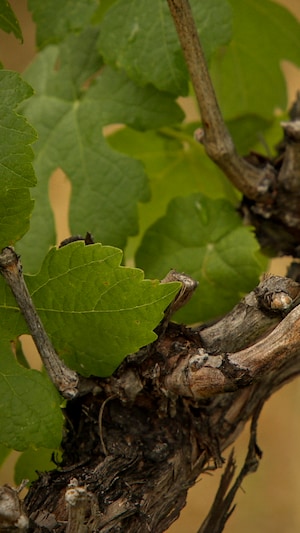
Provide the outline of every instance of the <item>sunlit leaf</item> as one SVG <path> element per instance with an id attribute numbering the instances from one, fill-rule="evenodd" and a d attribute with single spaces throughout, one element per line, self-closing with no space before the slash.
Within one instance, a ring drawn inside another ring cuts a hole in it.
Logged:
<path id="1" fill-rule="evenodd" d="M 84 375 L 92 374 L 102 376 L 110 375 L 127 355 L 152 342 L 157 337 L 153 331 L 163 317 L 163 312 L 174 298 L 180 287 L 180 283 L 160 284 L 158 280 L 145 280 L 142 270 L 120 266 L 122 251 L 112 247 L 98 244 L 86 246 L 81 242 L 76 242 L 59 249 L 52 249 L 46 257 L 40 272 L 34 276 L 25 276 L 35 306 L 47 332 L 51 338 L 56 349 L 67 365 Z M 0 316 L 4 319 L 0 326 L 0 338 L 13 338 L 27 331 L 26 325 L 9 290 L 0 277 L 3 299 L 0 303 Z"/>

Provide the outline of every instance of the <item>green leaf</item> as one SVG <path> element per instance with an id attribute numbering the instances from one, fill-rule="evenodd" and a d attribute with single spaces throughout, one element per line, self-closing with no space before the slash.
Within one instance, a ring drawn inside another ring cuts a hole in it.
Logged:
<path id="1" fill-rule="evenodd" d="M 259 247 L 250 229 L 243 226 L 241 221 L 231 204 L 224 200 L 212 200 L 200 194 L 194 194 L 187 198 L 177 198 L 171 201 L 166 215 L 151 226 L 146 233 L 136 256 L 137 265 L 145 270 L 147 276 L 162 277 L 172 268 L 184 272 L 199 281 L 199 287 L 189 304 L 177 314 L 178 319 L 191 323 L 209 319 L 229 311 L 237 302 L 242 294 L 250 290 L 257 284 L 262 268 L 259 262 L 257 254 Z"/>
<path id="2" fill-rule="evenodd" d="M 261 132 L 256 144 L 252 148 L 254 152 L 260 153 L 268 157 L 278 157 L 278 145 L 283 138 L 284 134 L 283 129 L 281 123 L 290 120 L 290 118 L 287 112 L 283 113 L 278 113 L 270 123 L 268 128 L 262 131 Z"/>
<path id="3" fill-rule="evenodd" d="M 29 333 L 26 323 L 22 315 L 13 295 L 7 284 L 2 276 L 0 276 L 0 338 L 3 342 L 5 340 L 9 341 L 15 339 L 19 335 L 25 333 Z"/>
<path id="4" fill-rule="evenodd" d="M 1 174 L 0 185 L 0 248 L 13 244 L 25 234 L 29 227 L 29 220 L 33 205 L 30 195 L 29 188 L 35 185 L 35 176 L 32 165 L 33 153 L 30 144 L 36 140 L 36 134 L 25 118 L 15 112 L 17 105 L 32 94 L 32 89 L 21 78 L 17 73 L 3 70 L 0 73 L 0 170 Z"/>
<path id="5" fill-rule="evenodd" d="M 98 3 L 97 0 L 63 0 L 43 0 L 42 2 L 38 0 L 29 0 L 28 3 L 29 8 L 32 12 L 33 19 L 37 26 L 37 34 L 36 38 L 38 47 L 42 48 L 51 43 L 56 43 L 64 39 L 70 32 L 78 32 L 84 28 L 90 21 L 97 8 Z"/>
<path id="6" fill-rule="evenodd" d="M 4 446 L 18 450 L 24 450 L 30 447 L 42 447 L 57 448 L 60 443 L 62 432 L 63 417 L 60 408 L 61 398 L 46 375 L 35 370 L 29 370 L 18 364 L 8 344 L 1 342 L 0 349 L 1 353 L 0 362 L 0 443 Z"/>
<path id="7" fill-rule="evenodd" d="M 288 10 L 272 1 L 266 0 L 229 0 L 233 9 L 233 38 L 229 45 L 221 48 L 217 53 L 212 64 L 211 72 L 214 84 L 223 114 L 227 119 L 249 113 L 256 113 L 268 119 L 272 117 L 276 108 L 286 109 L 287 101 L 286 83 L 281 68 L 281 61 L 284 59 L 300 65 L 300 27 L 299 23 Z"/>
<path id="8" fill-rule="evenodd" d="M 39 472 L 44 472 L 52 470 L 58 467 L 52 460 L 52 456 L 56 451 L 56 450 L 45 448 L 40 448 L 36 450 L 29 449 L 22 453 L 18 459 L 15 466 L 14 481 L 18 485 L 23 481 L 21 480 L 28 479 L 30 483 L 35 480 L 39 477 Z"/>
<path id="9" fill-rule="evenodd" d="M 166 0 L 154 0 L 150 2 L 146 0 L 119 0 L 107 11 L 102 24 L 99 45 L 106 62 L 126 71 L 127 75 L 140 85 L 152 84 L 159 89 L 176 95 L 188 93 L 188 78 L 187 71 L 178 39 Z M 226 0 L 192 0 L 191 3 L 195 19 L 208 60 L 212 52 L 217 47 L 229 41 L 231 34 L 231 10 Z"/>
<path id="10" fill-rule="evenodd" d="M 149 202 L 139 207 L 140 234 L 131 240 L 126 250 L 126 257 L 131 257 L 134 250 L 141 240 L 141 235 L 156 219 L 164 214 L 171 199 L 179 195 L 186 196 L 195 192 L 200 192 L 214 199 L 224 197 L 236 206 L 241 196 L 213 162 L 207 156 L 202 145 L 194 140 L 194 131 L 200 124 L 190 123 L 179 128 L 162 128 L 158 131 L 137 132 L 127 128 L 118 131 L 109 136 L 108 140 L 113 148 L 139 160 L 143 162 L 148 177 L 151 190 L 151 198 Z M 271 123 L 260 117 L 251 115 L 246 116 L 230 121 L 227 125 L 234 140 L 237 149 L 241 155 L 245 155 L 260 141 L 264 140 Z"/>
<path id="11" fill-rule="evenodd" d="M 110 136 L 108 140 L 114 148 L 140 160 L 144 163 L 149 180 L 151 191 L 151 198 L 149 202 L 139 207 L 140 234 L 131 240 L 126 251 L 126 257 L 131 257 L 141 240 L 141 236 L 149 226 L 165 213 L 170 200 L 179 195 L 187 196 L 195 192 L 201 192 L 212 198 L 218 198 L 225 197 L 229 199 L 236 205 L 239 197 L 237 193 L 223 174 L 209 159 L 205 153 L 203 147 L 193 139 L 192 131 L 190 135 L 184 130 L 165 128 L 157 133 L 149 131 L 144 133 L 138 132 L 125 128 Z M 191 130 L 195 129 L 195 125 Z"/>
<path id="12" fill-rule="evenodd" d="M 98 244 L 86 246 L 81 242 L 76 242 L 59 249 L 52 249 L 47 256 L 38 275 L 26 278 L 34 302 L 40 317 L 56 349 L 68 366 L 87 376 L 91 374 L 102 376 L 109 376 L 128 354 L 153 341 L 156 337 L 153 330 L 163 317 L 163 311 L 174 298 L 179 288 L 179 283 L 161 284 L 157 281 L 143 279 L 142 270 L 120 266 L 122 251 L 115 248 Z"/>
<path id="13" fill-rule="evenodd" d="M 76 242 L 57 250 L 53 248 L 46 257 L 41 270 L 37 275 L 25 277 L 30 292 L 38 313 L 56 349 L 67 365 L 84 375 L 95 375 L 106 376 L 111 374 L 128 354 L 151 342 L 155 339 L 154 329 L 163 317 L 163 312 L 175 296 L 179 288 L 179 283 L 161 284 L 156 280 L 144 280 L 142 270 L 120 266 L 122 251 L 115 248 L 98 244 L 86 246 L 81 242 Z M 9 340 L 29 331 L 9 289 L 0 277 L 0 338 Z"/>
<path id="14" fill-rule="evenodd" d="M 21 29 L 18 21 L 8 1 L 6 0 L 0 0 L 0 28 L 7 33 L 13 32 L 16 38 L 23 42 L 23 38 Z"/>
<path id="15" fill-rule="evenodd" d="M 104 16 L 106 12 L 117 0 L 102 0 L 99 3 L 97 10 L 96 10 L 92 19 L 92 23 L 94 24 L 98 24 L 102 21 Z"/>
<path id="16" fill-rule="evenodd" d="M 22 344 L 20 340 L 21 339 L 16 339 L 14 343 L 15 356 L 18 363 L 22 366 L 29 369 L 31 367 L 30 366 L 24 353 Z"/>
<path id="17" fill-rule="evenodd" d="M 118 73 L 106 66 L 87 90 L 83 85 L 84 81 L 100 67 L 99 58 L 95 50 L 97 30 L 89 30 L 78 36 L 71 36 L 60 48 L 52 46 L 42 52 L 27 73 L 27 78 L 35 88 L 36 95 L 26 108 L 25 112 L 35 126 L 39 134 L 39 140 L 35 147 L 36 158 L 35 167 L 39 180 L 35 196 L 36 204 L 32 219 L 30 232 L 23 241 L 20 248 L 26 270 L 36 271 L 49 247 L 55 242 L 54 227 L 48 196 L 48 180 L 54 170 L 60 166 L 72 182 L 72 193 L 70 209 L 70 226 L 73 234 L 91 232 L 97 241 L 123 247 L 128 236 L 138 232 L 137 203 L 148 199 L 149 194 L 147 181 L 142 164 L 114 151 L 107 144 L 102 133 L 103 127 L 110 124 L 123 122 L 137 128 L 152 128 L 182 120 L 184 114 L 169 95 L 161 94 L 152 87 L 139 88 L 122 73 Z"/>
<path id="18" fill-rule="evenodd" d="M 254 147 L 260 143 L 260 152 L 266 147 L 263 146 L 264 138 L 268 130 L 272 127 L 273 121 L 265 119 L 259 116 L 253 115 L 244 115 L 242 116 L 227 122 L 227 126 L 232 137 L 236 148 L 240 155 L 244 156 L 248 154 Z"/>

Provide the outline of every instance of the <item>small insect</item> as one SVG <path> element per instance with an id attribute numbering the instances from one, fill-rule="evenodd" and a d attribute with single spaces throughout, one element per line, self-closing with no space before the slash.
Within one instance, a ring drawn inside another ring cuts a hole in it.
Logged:
<path id="1" fill-rule="evenodd" d="M 84 241 L 85 245 L 94 244 L 95 242 L 91 233 L 87 232 L 85 237 L 84 237 L 80 235 L 71 236 L 65 239 L 60 243 L 59 248 L 63 247 L 73 242 L 80 241 Z"/>

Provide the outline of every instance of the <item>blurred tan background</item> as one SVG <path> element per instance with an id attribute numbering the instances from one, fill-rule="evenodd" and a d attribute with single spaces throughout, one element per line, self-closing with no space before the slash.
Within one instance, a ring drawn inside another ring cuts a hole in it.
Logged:
<path id="1" fill-rule="evenodd" d="M 300 533 L 300 422 L 299 418 L 300 394 L 300 381 L 295 380 L 272 397 L 266 405 L 261 416 L 258 431 L 258 443 L 264 453 L 260 466 L 256 474 L 247 478 L 238 494 L 237 507 L 226 528 L 227 533 Z M 35 27 L 27 10 L 25 0 L 11 0 L 11 4 L 21 24 L 25 44 L 20 44 L 12 35 L 0 34 L 0 56 L 4 62 L 4 67 L 22 72 L 35 54 Z M 211 476 L 206 475 L 199 479 L 197 484 L 190 490 L 187 504 L 178 521 L 169 529 L 169 533 L 196 533 L 209 508 L 217 487 L 221 472 L 217 472 Z M 58 242 L 69 235 L 66 212 L 70 193 L 70 184 L 59 169 L 52 178 L 50 185 L 50 197 L 56 215 L 58 236 Z M 287 79 L 290 102 L 294 99 L 296 90 L 300 88 L 300 70 L 284 61 L 282 67 Z M 13 483 L 13 465 L 18 455 L 15 451 L 9 458 L 0 472 L 0 483 Z M 238 462 L 240 467 L 247 450 L 248 426 L 235 445 Z M 270 268 L 271 273 L 284 275 L 288 258 L 273 261 Z M 286 6 L 300 19 L 300 0 L 277 0 Z M 39 367 L 39 362 L 29 338 L 25 342 L 28 350 L 32 352 L 34 366 Z"/>

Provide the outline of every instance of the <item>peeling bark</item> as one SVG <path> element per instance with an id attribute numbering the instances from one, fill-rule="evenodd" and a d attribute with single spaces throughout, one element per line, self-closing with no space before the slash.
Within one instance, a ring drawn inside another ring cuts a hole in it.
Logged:
<path id="1" fill-rule="evenodd" d="M 256 442 L 256 425 L 261 408 L 271 394 L 300 373 L 300 284 L 291 279 L 272 276 L 265 279 L 229 313 L 219 321 L 191 328 L 169 322 L 171 314 L 191 296 L 196 283 L 182 274 L 183 290 L 166 312 L 165 318 L 157 329 L 157 340 L 126 359 L 111 378 L 86 380 L 79 396 L 68 401 L 66 407 L 66 430 L 62 445 L 64 458 L 56 470 L 40 474 L 39 478 L 31 487 L 25 501 L 25 509 L 16 501 L 16 509 L 22 514 L 24 529 L 35 533 L 112 532 L 163 532 L 175 521 L 185 504 L 188 489 L 204 471 L 223 466 L 222 452 L 237 438 L 249 418 L 252 422 L 248 454 L 244 466 L 231 487 L 235 469 L 233 457 L 229 459 L 216 499 L 199 533 L 220 533 L 230 515 L 235 494 L 245 475 L 257 468 L 260 455 Z M 291 112 L 291 121 L 282 124 L 284 136 L 277 158 L 270 160 L 257 154 L 250 154 L 246 159 L 238 155 L 222 118 L 207 69 L 189 5 L 187 0 L 168 0 L 193 83 L 203 121 L 203 131 L 197 133 L 209 156 L 244 195 L 240 211 L 245 221 L 254 225 L 262 246 L 278 253 L 300 257 L 300 127 L 300 92 Z M 16 530 L 18 515 L 14 514 L 8 530 L 0 526 L 1 531 Z M 296 262 L 290 271 L 295 279 L 300 280 L 299 266 Z M 164 280 L 174 279 L 174 271 Z"/>
<path id="2" fill-rule="evenodd" d="M 171 323 L 158 328 L 158 340 L 127 358 L 113 376 L 104 380 L 94 379 L 94 392 L 68 402 L 66 410 L 67 429 L 63 443 L 63 461 L 57 470 L 44 474 L 32 486 L 26 498 L 25 503 L 30 522 L 29 532 L 74 532 L 80 520 L 82 532 L 137 532 L 151 531 L 157 533 L 165 531 L 178 516 L 186 501 L 188 489 L 207 468 L 213 469 L 223 466 L 222 452 L 237 438 L 248 419 L 253 417 L 256 423 L 262 405 L 271 394 L 289 380 L 300 373 L 300 310 L 299 302 L 300 285 L 290 279 L 272 276 L 262 281 L 259 286 L 219 322 L 194 329 Z M 220 531 L 229 515 L 235 492 L 244 477 L 251 469 L 258 450 L 253 433 L 250 458 L 230 490 L 224 491 L 200 531 Z M 222 350 L 222 338 L 228 323 L 232 324 L 232 337 L 228 334 L 225 340 L 226 350 Z M 243 338 L 246 324 L 253 329 Z M 209 529 L 213 519 L 220 529 Z M 223 510 L 217 521 L 215 509 Z"/>

